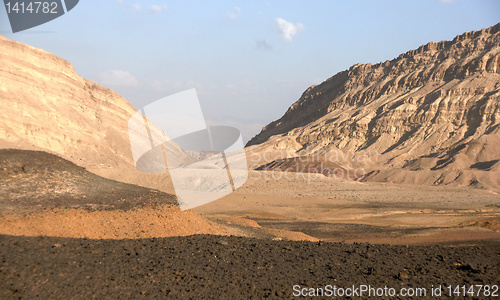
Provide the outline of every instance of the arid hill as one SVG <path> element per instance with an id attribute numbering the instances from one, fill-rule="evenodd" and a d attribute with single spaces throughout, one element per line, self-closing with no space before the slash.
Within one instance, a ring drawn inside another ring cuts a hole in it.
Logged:
<path id="1" fill-rule="evenodd" d="M 89 172 L 85 169 L 55 155 L 40 151 L 35 151 L 11 149 L 0 149 L 0 214 L 34 212 L 49 209 L 64 209 L 69 208 L 91 210 L 127 210 L 164 205 L 178 208 L 177 201 L 173 195 L 142 187 L 106 179 Z"/>
<path id="2" fill-rule="evenodd" d="M 82 77 L 76 73 L 71 63 L 46 51 L 0 36 L 0 149 L 42 150 L 57 155 L 106 178 L 154 188 L 169 193 L 174 193 L 168 174 L 148 174 L 140 172 L 135 168 L 129 138 L 129 119 L 137 110 L 117 93 Z M 179 157 L 185 154 L 178 152 Z"/>
<path id="3" fill-rule="evenodd" d="M 500 191 L 500 23 L 492 27 L 459 35 L 451 41 L 433 42 L 402 54 L 398 58 L 378 64 L 356 64 L 348 70 L 340 72 L 319 85 L 308 88 L 280 119 L 269 124 L 246 145 L 254 152 L 285 150 L 310 155 L 327 152 L 341 151 L 348 159 L 333 161 L 352 168 L 363 167 L 364 180 L 389 181 L 403 183 L 448 184 L 470 185 Z M 351 157 L 365 157 L 361 161 Z"/>
<path id="4" fill-rule="evenodd" d="M 224 234 L 224 229 L 191 211 L 180 211 L 175 196 L 158 191 L 106 179 L 91 173 L 69 161 L 52 154 L 40 151 L 9 149 L 0 149 L 0 233 L 14 235 L 34 236 L 38 235 L 95 238 L 127 238 L 159 236 L 179 236 L 203 233 Z"/>
<path id="5" fill-rule="evenodd" d="M 135 169 L 129 141 L 129 119 L 137 110 L 128 102 L 115 92 L 83 78 L 76 73 L 71 63 L 43 50 L 0 36 L 0 205 L 0 232 L 13 235 L 39 235 L 98 238 L 124 238 L 184 235 L 200 233 L 225 234 L 225 230 L 191 211 L 181 212 L 173 195 L 168 176 L 141 173 Z M 163 187 L 168 193 L 132 185 L 142 180 Z M 105 177 L 131 183 L 127 184 L 106 179 L 86 171 L 102 172 Z"/>
<path id="6" fill-rule="evenodd" d="M 261 227 L 255 222 L 234 217 L 214 218 L 215 222 L 208 220 L 191 210 L 181 211 L 174 196 L 160 191 L 106 179 L 96 175 L 58 156 L 41 151 L 9 149 L 0 149 L 0 234 L 23 236 L 51 236 L 106 239 L 141 238 L 194 235 L 192 234 L 204 234 L 233 235 L 280 239 L 317 241 L 317 239 L 302 233 Z"/>
<path id="7" fill-rule="evenodd" d="M 81 166 L 133 167 L 133 161 L 129 143 L 128 124 L 129 119 L 136 109 L 117 93 L 79 76 L 75 71 L 71 63 L 46 51 L 0 36 L 0 96 L 1 102 L 0 117 L 0 148 L 9 148 L 47 151 L 61 156 Z"/>

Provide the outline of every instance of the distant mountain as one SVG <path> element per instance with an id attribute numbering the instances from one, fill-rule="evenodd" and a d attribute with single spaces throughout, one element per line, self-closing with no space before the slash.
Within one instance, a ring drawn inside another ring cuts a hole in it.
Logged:
<path id="1" fill-rule="evenodd" d="M 264 127 L 260 133 L 248 142 L 247 148 L 262 151 L 286 150 L 305 153 L 309 155 L 325 150 L 331 150 L 358 155 L 365 153 L 378 154 L 377 159 L 371 159 L 362 163 L 353 161 L 351 166 L 361 165 L 367 170 L 363 180 L 386 181 L 405 183 L 448 184 L 472 185 L 500 191 L 500 23 L 492 27 L 459 35 L 451 41 L 431 42 L 415 50 L 409 51 L 392 60 L 377 64 L 356 64 L 348 70 L 340 72 L 319 85 L 309 87 L 281 118 Z"/>

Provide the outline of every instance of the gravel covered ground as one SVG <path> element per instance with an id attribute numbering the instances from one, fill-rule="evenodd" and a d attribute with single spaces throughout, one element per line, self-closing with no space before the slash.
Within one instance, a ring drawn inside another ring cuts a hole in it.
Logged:
<path id="1" fill-rule="evenodd" d="M 397 246 L 362 244 L 277 241 L 247 238 L 200 235 L 184 237 L 126 240 L 98 240 L 40 237 L 17 237 L 1 235 L 0 240 L 0 299 L 43 299 L 168 298 L 216 299 L 265 298 L 291 298 L 298 293 L 298 285 L 302 288 L 319 288 L 328 285 L 345 288 L 355 285 L 369 285 L 375 288 L 394 288 L 397 294 L 401 288 L 418 287 L 426 288 L 426 296 L 430 296 L 432 286 L 443 286 L 443 294 L 447 291 L 444 286 L 453 285 L 491 285 L 500 283 L 500 243 L 490 242 L 486 245 L 460 246 Z"/>

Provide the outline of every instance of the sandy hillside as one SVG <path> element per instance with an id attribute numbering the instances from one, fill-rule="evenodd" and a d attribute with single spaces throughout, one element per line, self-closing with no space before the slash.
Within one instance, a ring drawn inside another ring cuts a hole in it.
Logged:
<path id="1" fill-rule="evenodd" d="M 0 36 L 0 97 L 1 101 L 0 120 L 0 148 L 8 148 L 49 151 L 84 167 L 126 167 L 134 168 L 129 135 L 129 119 L 137 110 L 117 93 L 84 78 L 77 74 L 71 63 L 46 51 Z M 175 155 L 183 155 L 181 150 Z M 171 147 L 172 152 L 179 151 Z"/>
<path id="2" fill-rule="evenodd" d="M 11 235 L 80 237 L 95 238 L 135 238 L 157 236 L 171 236 L 197 234 L 227 234 L 224 229 L 191 211 L 181 212 L 173 195 L 133 185 L 110 180 L 97 176 L 66 160 L 45 152 L 7 149 L 0 151 L 0 232 Z"/>
<path id="3" fill-rule="evenodd" d="M 128 102 L 115 92 L 83 78 L 76 73 L 71 63 L 48 52 L 0 36 L 0 150 L 0 169 L 1 233 L 17 235 L 40 235 L 100 238 L 116 238 L 185 235 L 200 233 L 223 234 L 228 232 L 193 212 L 181 212 L 173 195 L 105 179 L 88 172 L 82 167 L 99 169 L 124 168 L 133 172 L 135 177 L 141 178 L 145 175 L 135 169 L 130 148 L 128 118 L 137 111 Z M 47 152 L 20 152 L 8 148 L 42 150 Z M 57 154 L 64 159 L 46 153 Z"/>
<path id="4" fill-rule="evenodd" d="M 267 238 L 316 241 L 317 239 L 300 232 L 294 232 L 284 229 L 263 228 L 255 222 L 236 217 L 220 217 L 210 221 L 191 210 L 181 211 L 175 196 L 164 192 L 111 180 L 98 176 L 60 157 L 41 151 L 2 149 L 0 155 L 0 233 L 9 235 L 73 237 L 78 238 L 110 239 L 164 237 L 203 234 L 234 235 Z"/>

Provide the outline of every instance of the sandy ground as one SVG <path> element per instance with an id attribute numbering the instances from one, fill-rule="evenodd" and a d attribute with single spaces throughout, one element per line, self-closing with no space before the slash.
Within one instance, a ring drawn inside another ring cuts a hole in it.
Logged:
<path id="1" fill-rule="evenodd" d="M 409 185 L 404 184 L 359 182 L 313 174 L 309 176 L 299 173 L 275 173 L 267 171 L 251 171 L 247 182 L 235 192 L 225 197 L 194 209 L 194 211 L 215 222 L 223 224 L 232 218 L 238 224 L 251 228 L 249 220 L 264 227 L 302 232 L 325 241 L 365 242 L 399 244 L 418 244 L 448 242 L 463 242 L 482 240 L 500 240 L 500 194 L 478 189 L 441 186 Z M 146 174 L 139 176 L 136 170 L 120 170 L 104 168 L 89 170 L 106 178 L 118 179 L 171 193 L 175 192 L 168 175 Z"/>
<path id="2" fill-rule="evenodd" d="M 300 232 L 292 232 L 285 229 L 265 228 L 253 221 L 236 217 L 220 217 L 210 221 L 191 210 L 182 211 L 177 204 L 177 198 L 172 194 L 107 179 L 96 175 L 66 160 L 51 154 L 38 151 L 0 150 L 0 234 L 20 236 L 44 236 L 101 239 L 145 238 L 158 237 L 186 236 L 198 234 L 232 235 L 261 238 L 316 241 L 319 240 Z M 142 178 L 139 173 L 132 178 Z"/>
<path id="3" fill-rule="evenodd" d="M 0 218 L 0 230 L 1 234 L 28 236 L 45 236 L 102 239 L 114 239 L 183 236 L 195 234 L 229 234 L 226 230 L 217 224 L 207 220 L 192 211 L 181 212 L 178 207 L 158 206 L 153 208 L 145 208 L 126 211 L 117 210 L 113 211 L 89 211 L 81 209 L 61 209 L 39 212 L 26 215 L 7 215 Z"/>
<path id="4" fill-rule="evenodd" d="M 303 174 L 289 173 L 285 179 L 283 173 L 261 172 L 252 172 L 246 184 L 234 193 L 193 210 L 210 219 L 227 215 L 254 220 L 262 226 L 299 231 L 326 241 L 336 241 L 407 244 L 412 243 L 427 243 L 489 239 L 500 239 L 500 195 L 486 191 L 468 188 L 388 184 L 380 183 L 362 183 L 325 177 L 320 175 L 307 178 Z"/>
<path id="5" fill-rule="evenodd" d="M 143 208 L 125 211 L 91 211 L 80 209 L 58 209 L 21 215 L 13 214 L 0 216 L 0 234 L 19 236 L 44 236 L 101 239 L 129 239 L 159 237 L 188 236 L 196 234 L 205 234 L 228 235 L 263 238 L 278 240 L 316 241 L 320 240 L 300 232 L 296 232 L 284 229 L 268 228 L 260 226 L 257 222 L 245 218 L 219 216 L 210 221 L 191 210 L 180 211 L 178 207 L 158 206 L 153 208 Z"/>

